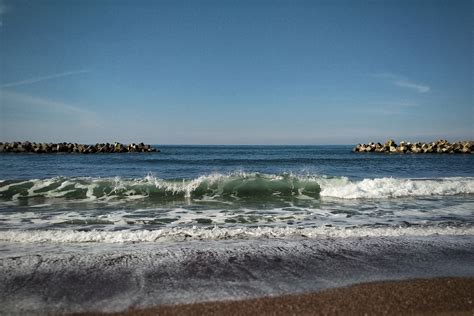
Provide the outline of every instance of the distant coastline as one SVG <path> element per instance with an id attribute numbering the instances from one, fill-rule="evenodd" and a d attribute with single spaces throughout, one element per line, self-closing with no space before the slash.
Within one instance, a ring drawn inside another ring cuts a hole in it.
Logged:
<path id="1" fill-rule="evenodd" d="M 119 153 L 142 152 L 158 152 L 160 151 L 148 144 L 141 143 L 137 144 L 133 143 L 127 145 L 116 142 L 112 144 L 108 143 L 98 143 L 94 145 L 62 142 L 64 143 L 39 143 L 26 141 L 24 142 L 0 142 L 0 153 L 4 152 L 5 153 L 78 153 L 82 154 L 103 153 Z"/>
<path id="2" fill-rule="evenodd" d="M 450 143 L 446 140 L 442 140 L 426 143 L 417 142 L 413 143 L 401 141 L 398 146 L 393 139 L 389 139 L 384 144 L 371 142 L 367 144 L 358 144 L 353 149 L 354 152 L 365 152 L 388 153 L 401 153 L 399 154 L 408 153 L 461 153 L 468 154 L 474 152 L 474 141 L 461 141 Z"/>

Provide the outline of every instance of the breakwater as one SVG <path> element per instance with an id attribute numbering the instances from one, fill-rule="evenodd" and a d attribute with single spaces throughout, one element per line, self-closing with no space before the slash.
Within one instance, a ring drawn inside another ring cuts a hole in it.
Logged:
<path id="1" fill-rule="evenodd" d="M 402 141 L 397 145 L 394 140 L 390 139 L 383 144 L 379 143 L 358 144 L 353 149 L 354 152 L 366 152 L 389 153 L 461 153 L 470 153 L 474 152 L 474 141 L 462 141 L 451 143 L 446 140 L 439 140 L 434 142 L 424 143 L 419 142 L 413 143 Z"/>
<path id="2" fill-rule="evenodd" d="M 151 146 L 143 143 L 136 144 L 134 143 L 130 144 L 112 143 L 99 143 L 92 145 L 73 143 L 38 143 L 25 141 L 27 142 L 0 142 L 0 153 L 76 153 L 86 154 L 97 153 L 117 153 L 140 152 L 155 152 L 160 151 Z"/>

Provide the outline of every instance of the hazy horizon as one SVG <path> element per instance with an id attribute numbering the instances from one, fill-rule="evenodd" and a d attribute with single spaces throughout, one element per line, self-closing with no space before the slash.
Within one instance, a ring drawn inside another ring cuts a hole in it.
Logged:
<path id="1" fill-rule="evenodd" d="M 400 141 L 468 140 L 474 137 L 474 122 L 472 59 L 473 1 L 372 1 L 367 3 L 346 1 L 104 1 L 0 1 L 0 141 L 75 142 L 83 143 L 112 142 L 141 142 L 164 145 L 335 145 L 385 141 L 390 138 Z"/>

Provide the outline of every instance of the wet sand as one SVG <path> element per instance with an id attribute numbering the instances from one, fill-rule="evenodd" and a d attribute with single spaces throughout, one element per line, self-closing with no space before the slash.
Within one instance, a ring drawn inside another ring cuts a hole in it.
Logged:
<path id="1" fill-rule="evenodd" d="M 256 315 L 365 315 L 404 315 L 408 314 L 425 315 L 474 315 L 474 278 L 439 278 L 435 279 L 418 279 L 399 281 L 386 281 L 360 284 L 347 287 L 327 290 L 321 292 L 298 295 L 291 295 L 234 301 L 209 302 L 190 304 L 159 306 L 138 310 L 131 310 L 121 313 L 116 313 L 111 315 Z"/>

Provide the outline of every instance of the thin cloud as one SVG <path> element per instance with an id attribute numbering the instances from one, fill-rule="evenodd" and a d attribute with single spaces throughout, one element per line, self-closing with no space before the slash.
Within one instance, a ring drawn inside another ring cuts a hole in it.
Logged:
<path id="1" fill-rule="evenodd" d="M 86 118 L 95 119 L 97 114 L 94 112 L 77 106 L 64 103 L 41 98 L 29 96 L 29 95 L 15 93 L 9 92 L 4 91 L 0 96 L 3 101 L 5 101 L 5 104 L 21 104 L 26 105 L 30 107 L 32 106 L 41 108 L 47 111 L 61 113 L 69 115 L 78 115 L 82 118 Z"/>
<path id="2" fill-rule="evenodd" d="M 51 141 L 63 141 L 66 139 L 72 139 L 86 138 L 90 140 L 95 138 L 104 132 L 104 123 L 96 112 L 86 109 L 81 106 L 23 94 L 10 92 L 5 90 L 0 90 L 0 111 L 1 115 L 0 122 L 0 131 L 6 138 L 17 139 L 26 139 L 44 141 L 48 139 Z"/>
<path id="3" fill-rule="evenodd" d="M 4 88 L 13 87 L 31 84 L 39 82 L 51 80 L 59 78 L 73 75 L 87 73 L 91 71 L 89 70 L 75 70 L 77 71 L 72 71 L 60 73 L 53 74 L 46 76 L 32 78 L 20 81 L 7 83 L 0 85 L 1 88 Z"/>
<path id="4" fill-rule="evenodd" d="M 429 86 L 421 84 L 408 81 L 404 80 L 398 80 L 394 82 L 395 85 L 404 88 L 406 88 L 414 90 L 420 93 L 425 93 L 429 91 L 430 91 L 431 88 Z"/>
<path id="5" fill-rule="evenodd" d="M 427 85 L 419 83 L 414 82 L 403 77 L 395 74 L 389 73 L 375 73 L 377 74 L 373 74 L 370 76 L 377 78 L 384 79 L 391 82 L 394 85 L 398 87 L 410 89 L 415 91 L 419 93 L 425 93 L 431 90 L 431 87 Z"/>

